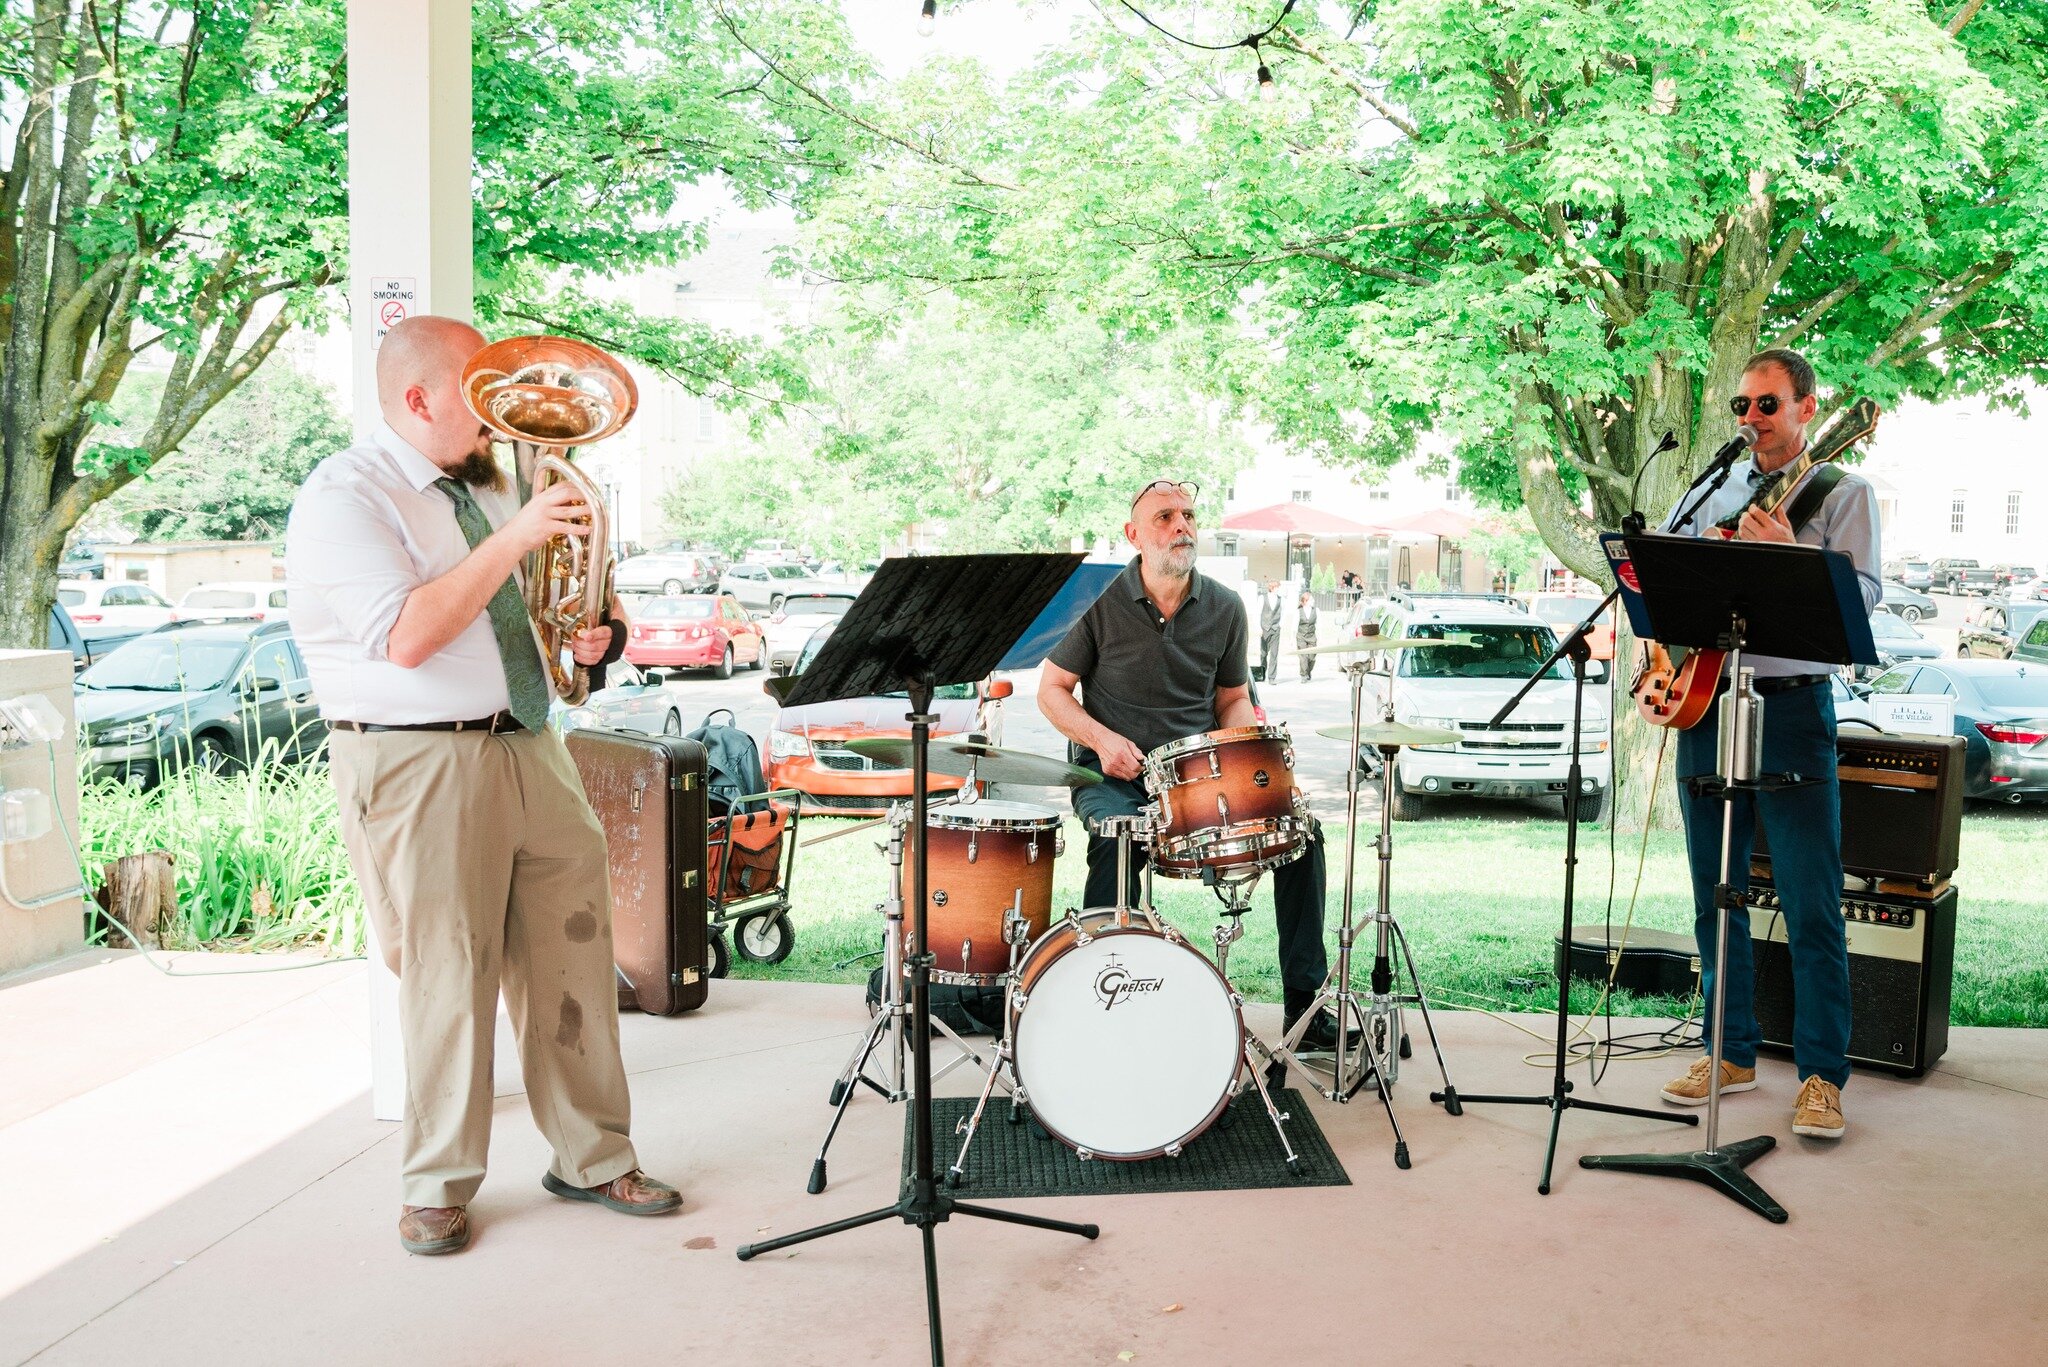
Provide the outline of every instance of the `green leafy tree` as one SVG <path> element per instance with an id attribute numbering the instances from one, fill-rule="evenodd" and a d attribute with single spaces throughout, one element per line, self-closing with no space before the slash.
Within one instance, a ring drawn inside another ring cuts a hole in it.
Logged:
<path id="1" fill-rule="evenodd" d="M 870 558 L 915 527 L 949 551 L 1043 550 L 1120 535 L 1133 490 L 1154 477 L 1189 478 L 1202 485 L 1205 508 L 1220 508 L 1223 488 L 1251 455 L 1221 403 L 1196 393 L 1174 339 L 1126 340 L 1070 310 L 1026 330 L 1003 323 L 967 326 L 948 305 L 938 305 L 884 340 L 839 324 L 822 329 L 799 355 L 812 389 L 804 407 L 771 426 L 750 450 L 691 472 L 663 502 L 667 524 L 734 551 L 761 537 L 780 537 L 841 558 Z"/>
<path id="2" fill-rule="evenodd" d="M 1493 570 L 1505 574 L 1511 583 L 1521 583 L 1537 565 L 1544 551 L 1544 545 L 1525 511 L 1518 510 L 1514 513 L 1492 516 L 1468 532 L 1464 538 L 1465 547 L 1481 556 Z"/>
<path id="3" fill-rule="evenodd" d="M 842 112 L 871 138 L 870 170 L 842 178 L 840 202 L 813 217 L 812 250 L 838 274 L 924 292 L 939 284 L 1016 319 L 1077 299 L 1118 328 L 1197 327 L 1216 349 L 1201 378 L 1260 412 L 1287 441 L 1340 465 L 1406 459 L 1426 432 L 1450 443 L 1465 481 L 1503 505 L 1525 505 L 1551 551 L 1583 575 L 1606 577 L 1594 537 L 1634 504 L 1660 515 L 1735 424 L 1725 405 L 1746 357 L 1769 343 L 1806 349 L 1825 378 L 1830 408 L 1849 395 L 2018 395 L 2048 369 L 2048 162 L 2048 5 L 2023 0 L 1383 0 L 1356 6 L 1296 6 L 1262 42 L 1279 98 L 1255 99 L 1248 53 L 1207 54 L 1170 42 L 1114 4 L 1003 90 L 974 68 L 939 64 Z M 1177 6 L 1173 27 L 1224 44 L 1271 21 L 1275 2 Z M 780 58 L 766 69 L 792 100 L 848 101 L 813 89 L 819 77 Z M 1648 748 L 1625 745 L 1623 773 L 1648 774 Z M 1650 461 L 1667 430 L 1679 447 Z"/>
<path id="4" fill-rule="evenodd" d="M 281 538 L 298 488 L 320 459 L 350 443 L 351 424 L 330 389 L 289 365 L 266 366 L 209 412 L 175 450 L 100 506 L 99 514 L 115 517 L 144 539 L 271 540 Z M 132 403 L 137 427 L 160 405 L 160 375 L 138 375 L 117 397 L 117 404 Z M 114 436 L 130 426 L 125 421 L 115 428 Z"/>
<path id="5" fill-rule="evenodd" d="M 0 167 L 0 645 L 39 644 L 63 541 L 89 510 L 172 454 L 216 404 L 258 370 L 290 327 L 326 311 L 346 270 L 345 0 L 127 4 L 95 0 L 0 0 L 0 128 L 9 138 Z M 770 352 L 702 325 L 636 312 L 607 291 L 600 274 L 677 261 L 701 243 L 703 227 L 681 211 L 680 194 L 711 175 L 749 206 L 794 193 L 807 173 L 835 164 L 837 127 L 766 93 L 711 7 L 676 0 L 479 0 L 473 5 L 477 314 L 486 329 L 541 328 L 589 337 L 644 361 L 703 393 L 780 401 L 797 380 Z M 831 42 L 836 19 L 798 15 Z M 110 431 L 116 412 L 139 415 Z"/>

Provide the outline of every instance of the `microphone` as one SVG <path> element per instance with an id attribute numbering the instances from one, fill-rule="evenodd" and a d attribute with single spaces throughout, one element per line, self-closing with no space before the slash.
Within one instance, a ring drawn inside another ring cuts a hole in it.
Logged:
<path id="1" fill-rule="evenodd" d="M 1674 431 L 1667 430 L 1656 447 L 1638 468 L 1631 488 L 1630 511 L 1622 520 L 1622 531 L 1627 535 L 1638 535 L 1646 529 L 1646 518 L 1640 510 L 1639 499 L 1639 490 L 1642 477 L 1657 456 L 1676 448 L 1678 444 Z"/>
<path id="2" fill-rule="evenodd" d="M 1739 456 L 1756 442 L 1758 434 L 1752 426 L 1743 423 L 1737 430 L 1736 436 L 1716 452 L 1708 469 L 1725 469 L 1731 466 Z"/>

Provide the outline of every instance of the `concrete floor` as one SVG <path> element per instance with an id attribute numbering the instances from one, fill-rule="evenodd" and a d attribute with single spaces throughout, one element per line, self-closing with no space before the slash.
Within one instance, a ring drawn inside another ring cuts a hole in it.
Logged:
<path id="1" fill-rule="evenodd" d="M 0 985 L 0 1363 L 185 1364 L 917 1363 L 925 1350 L 917 1236 L 901 1224 L 876 1225 L 743 1266 L 736 1244 L 886 1204 L 895 1194 L 902 1111 L 861 1095 L 834 1147 L 830 1190 L 807 1197 L 803 1183 L 828 1116 L 825 1093 L 865 1016 L 852 987 L 719 983 L 706 1010 L 673 1021 L 628 1017 L 623 1032 L 644 1166 L 685 1189 L 680 1217 L 634 1221 L 546 1196 L 537 1183 L 546 1162 L 503 1035 L 491 1177 L 473 1208 L 479 1234 L 462 1256 L 416 1260 L 398 1248 L 395 1128 L 369 1119 L 362 966 L 168 981 L 132 955 L 94 953 Z M 1834 1146 L 1790 1136 L 1791 1067 L 1768 1061 L 1762 1090 L 1729 1100 L 1724 1137 L 1779 1136 L 1753 1173 L 1794 1215 L 1775 1227 L 1695 1184 L 1580 1171 L 1580 1153 L 1685 1148 L 1698 1131 L 1581 1111 L 1567 1116 L 1555 1193 L 1534 1192 L 1547 1112 L 1494 1106 L 1451 1119 L 1426 1102 L 1432 1075 L 1418 1056 L 1397 1091 L 1416 1165 L 1396 1171 L 1378 1105 L 1310 1103 L 1353 1179 L 1351 1187 L 1009 1202 L 1016 1209 L 1101 1223 L 1099 1242 L 962 1219 L 937 1231 L 948 1344 L 953 1363 L 1803 1363 L 2039 1363 L 2048 1329 L 2048 1031 L 1960 1030 L 1939 1071 L 1917 1083 L 1859 1076 L 1847 1091 L 1851 1134 Z M 1537 1042 L 1486 1016 L 1449 1012 L 1441 1019 L 1455 1079 L 1463 1090 L 1539 1091 L 1548 1076 L 1520 1061 Z M 1595 1096 L 1650 1107 L 1673 1063 L 1617 1063 Z M 246 967 L 247 962 L 178 955 L 188 970 Z"/>

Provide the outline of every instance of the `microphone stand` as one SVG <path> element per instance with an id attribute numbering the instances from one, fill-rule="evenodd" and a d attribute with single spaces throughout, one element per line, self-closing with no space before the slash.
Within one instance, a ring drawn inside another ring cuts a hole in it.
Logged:
<path id="1" fill-rule="evenodd" d="M 1520 689 L 1492 718 L 1490 725 L 1500 726 L 1561 658 L 1570 657 L 1574 676 L 1571 761 L 1569 765 L 1565 806 L 1567 833 L 1561 934 L 1556 955 L 1557 996 L 1555 1053 L 1552 1088 L 1548 1093 L 1531 1095 L 1478 1095 L 1432 1091 L 1431 1102 L 1446 1102 L 1452 1097 L 1464 1104 L 1544 1105 L 1550 1108 L 1552 1117 L 1538 1193 L 1548 1195 L 1563 1112 L 1573 1108 L 1693 1125 L 1699 1124 L 1697 1116 L 1576 1099 L 1566 1074 L 1569 1030 L 1569 958 L 1573 932 L 1575 877 L 1581 768 L 1583 698 L 1590 650 L 1586 636 L 1601 614 L 1620 597 L 1619 586 L 1569 632 Z"/>

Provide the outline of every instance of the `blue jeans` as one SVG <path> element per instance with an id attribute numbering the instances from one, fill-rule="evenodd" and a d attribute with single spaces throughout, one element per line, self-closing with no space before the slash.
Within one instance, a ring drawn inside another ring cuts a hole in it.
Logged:
<path id="1" fill-rule="evenodd" d="M 1278 954 L 1284 989 L 1291 993 L 1314 993 L 1329 975 L 1322 925 L 1327 878 L 1324 842 L 1319 822 L 1313 823 L 1308 852 L 1269 873 L 1279 939 Z M 1074 810 L 1089 825 L 1112 816 L 1137 814 L 1151 801 L 1142 786 L 1136 782 L 1106 777 L 1103 782 L 1074 790 Z M 1086 908 L 1109 907 L 1116 903 L 1116 841 L 1090 834 L 1087 855 L 1089 869 L 1084 896 Z M 1129 903 L 1137 904 L 1145 853 L 1134 847 L 1127 896 Z"/>
<path id="2" fill-rule="evenodd" d="M 1765 697 L 1761 770 L 1766 774 L 1794 773 L 1821 781 L 1773 792 L 1736 794 L 1733 805 L 1731 864 L 1736 888 L 1747 889 L 1749 863 L 1759 812 L 1769 839 L 1773 871 L 1789 943 L 1795 1003 L 1793 1046 L 1800 1079 L 1816 1075 L 1840 1088 L 1850 1076 L 1846 1054 L 1851 1022 L 1846 939 L 1840 906 L 1843 879 L 1833 698 L 1826 683 Z M 1677 771 L 1695 901 L 1695 924 L 1707 1001 L 1706 1030 L 1710 1032 L 1716 918 L 1713 892 L 1720 876 L 1723 805 L 1719 799 L 1693 797 L 1684 780 L 1718 772 L 1717 739 L 1725 695 L 1698 725 L 1679 733 Z M 1723 1058 L 1739 1067 L 1754 1067 L 1761 1034 L 1755 1011 L 1754 958 L 1747 907 L 1730 911 Z"/>

